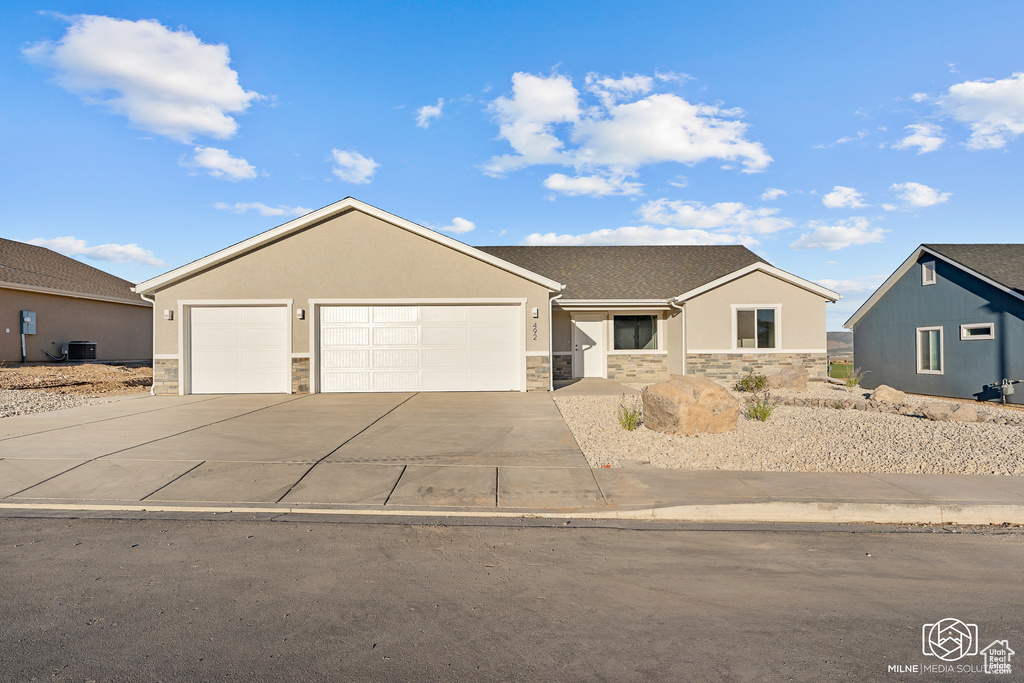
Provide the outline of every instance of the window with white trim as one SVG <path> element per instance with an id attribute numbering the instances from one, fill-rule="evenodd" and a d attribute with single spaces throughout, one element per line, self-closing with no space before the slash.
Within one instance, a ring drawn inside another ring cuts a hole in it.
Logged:
<path id="1" fill-rule="evenodd" d="M 966 324 L 960 325 L 960 340 L 989 340 L 994 339 L 994 323 L 988 323 Z"/>
<path id="2" fill-rule="evenodd" d="M 922 374 L 943 374 L 943 327 L 928 327 L 926 328 L 917 328 L 917 373 Z"/>
<path id="3" fill-rule="evenodd" d="M 756 308 L 744 309 L 735 310 L 736 348 L 741 349 L 746 348 L 769 349 L 777 348 L 776 320 L 777 312 L 775 308 Z"/>
<path id="4" fill-rule="evenodd" d="M 936 283 L 936 278 L 935 261 L 921 262 L 921 271 L 922 285 L 932 285 Z"/>
<path id="5" fill-rule="evenodd" d="M 613 323 L 614 350 L 654 350 L 658 349 L 657 330 L 657 316 L 649 315 L 615 315 Z"/>

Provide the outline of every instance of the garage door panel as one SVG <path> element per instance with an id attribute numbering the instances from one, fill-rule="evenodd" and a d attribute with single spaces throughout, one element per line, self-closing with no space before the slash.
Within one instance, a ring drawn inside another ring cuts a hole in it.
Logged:
<path id="1" fill-rule="evenodd" d="M 328 306 L 320 307 L 320 387 L 322 391 L 430 391 L 519 390 L 522 384 L 521 307 L 517 305 L 424 305 L 418 306 Z M 354 354 L 369 349 L 367 372 L 355 372 L 355 365 L 365 362 L 368 356 Z"/>
<path id="2" fill-rule="evenodd" d="M 290 390 L 290 377 L 288 308 L 283 306 L 237 306 L 233 307 L 192 307 L 189 312 L 189 343 L 190 389 L 192 393 L 281 393 Z"/>

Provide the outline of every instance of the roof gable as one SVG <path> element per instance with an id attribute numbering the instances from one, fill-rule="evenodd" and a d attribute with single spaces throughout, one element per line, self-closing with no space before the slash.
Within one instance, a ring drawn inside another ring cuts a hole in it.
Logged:
<path id="1" fill-rule="evenodd" d="M 17 241 L 0 238 L 0 287 L 102 300 L 111 300 L 140 305 L 151 305 L 132 292 L 133 283 L 46 248 Z"/>
<path id="2" fill-rule="evenodd" d="M 359 211 L 501 269 L 548 288 L 551 292 L 563 289 L 560 283 L 429 229 L 348 196 L 340 201 L 317 210 L 231 246 L 139 284 L 133 290 L 137 292 L 148 293 L 166 287 L 202 271 L 215 267 L 225 262 L 257 249 L 266 244 L 286 238 L 292 234 L 351 211 Z"/>

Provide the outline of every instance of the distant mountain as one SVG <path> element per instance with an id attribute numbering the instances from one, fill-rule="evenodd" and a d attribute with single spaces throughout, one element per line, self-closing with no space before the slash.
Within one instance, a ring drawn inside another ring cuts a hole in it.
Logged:
<path id="1" fill-rule="evenodd" d="M 827 332 L 827 350 L 830 357 L 853 356 L 853 333 L 848 331 L 839 331 L 835 332 Z"/>

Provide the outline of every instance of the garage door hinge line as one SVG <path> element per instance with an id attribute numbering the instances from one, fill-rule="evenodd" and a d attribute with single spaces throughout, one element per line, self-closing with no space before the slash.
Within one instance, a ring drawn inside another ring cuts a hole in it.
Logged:
<path id="1" fill-rule="evenodd" d="M 372 427 L 378 422 L 386 417 L 417 395 L 418 392 L 411 395 L 381 415 L 376 419 L 361 430 L 346 440 L 337 447 L 313 463 L 306 471 L 276 502 L 280 502 L 295 489 L 315 467 Z"/>

